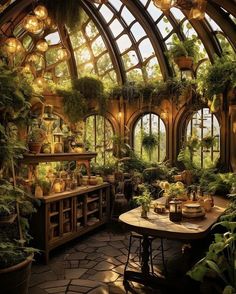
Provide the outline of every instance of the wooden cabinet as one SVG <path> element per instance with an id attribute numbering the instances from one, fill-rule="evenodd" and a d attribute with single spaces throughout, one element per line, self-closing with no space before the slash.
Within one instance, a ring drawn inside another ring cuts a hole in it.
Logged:
<path id="1" fill-rule="evenodd" d="M 31 226 L 34 246 L 43 251 L 45 257 L 45 261 L 47 264 L 49 257 L 49 252 L 55 248 L 94 229 L 108 221 L 110 212 L 110 186 L 107 182 L 102 184 L 94 186 L 80 187 L 72 191 L 59 193 L 41 198 L 41 204 L 37 212 L 33 217 L 31 221 Z"/>
<path id="2" fill-rule="evenodd" d="M 49 252 L 55 248 L 65 243 L 86 233 L 107 222 L 110 216 L 110 186 L 107 182 L 99 185 L 92 185 L 80 186 L 72 190 L 59 193 L 54 193 L 40 198 L 41 205 L 37 208 L 37 212 L 32 216 L 31 223 L 31 234 L 33 238 L 33 246 L 39 249 L 44 253 L 45 261 L 47 264 L 49 257 Z M 29 166 L 29 178 L 32 178 L 33 175 L 37 175 L 37 165 L 41 162 L 72 161 L 76 161 L 78 166 L 82 164 L 86 166 L 88 176 L 90 176 L 90 160 L 95 157 L 97 153 L 89 152 L 83 153 L 68 153 L 46 154 L 26 154 L 20 162 Z"/>

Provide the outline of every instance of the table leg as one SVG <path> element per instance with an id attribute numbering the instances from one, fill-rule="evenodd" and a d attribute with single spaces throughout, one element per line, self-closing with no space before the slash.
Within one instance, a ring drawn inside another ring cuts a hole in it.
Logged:
<path id="1" fill-rule="evenodd" d="M 150 273 L 149 263 L 150 249 L 150 241 L 147 235 L 143 235 L 142 248 L 142 253 L 141 270 L 144 275 L 144 276 L 148 276 Z"/>

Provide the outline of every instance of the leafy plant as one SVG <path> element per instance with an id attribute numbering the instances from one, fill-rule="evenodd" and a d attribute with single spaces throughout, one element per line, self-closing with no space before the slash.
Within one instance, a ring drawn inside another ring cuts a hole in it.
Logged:
<path id="1" fill-rule="evenodd" d="M 45 140 L 46 136 L 46 132 L 41 128 L 37 127 L 38 128 L 33 128 L 29 134 L 28 137 L 28 141 L 30 142 L 34 142 L 41 143 Z"/>
<path id="2" fill-rule="evenodd" d="M 138 187 L 142 192 L 142 194 L 138 196 L 134 197 L 134 201 L 139 205 L 141 205 L 144 210 L 148 211 L 152 200 L 151 194 L 146 185 L 144 184 L 139 185 Z"/>
<path id="3" fill-rule="evenodd" d="M 215 238 L 214 242 L 210 245 L 205 257 L 196 264 L 188 273 L 190 277 L 197 281 L 203 282 L 204 278 L 209 276 L 218 277 L 222 281 L 224 285 L 222 291 L 223 294 L 231 294 L 235 293 L 236 289 L 236 266 L 235 262 L 236 258 L 236 252 L 235 248 L 236 240 L 236 235 L 235 231 L 236 227 L 236 222 L 224 221 L 217 223 L 214 227 L 219 226 L 219 225 L 227 229 L 227 231 L 223 233 L 219 233 L 215 234 Z"/>
<path id="4" fill-rule="evenodd" d="M 201 77 L 203 84 L 203 91 L 206 97 L 207 98 L 212 101 L 215 95 L 221 94 L 225 92 L 227 90 L 231 88 L 235 88 L 236 86 L 236 60 L 235 53 L 232 57 L 232 55 L 226 55 L 226 54 L 221 57 L 217 57 L 214 64 L 213 65 L 209 65 L 207 69 L 205 74 Z"/>
<path id="5" fill-rule="evenodd" d="M 201 146 L 206 148 L 207 149 L 211 148 L 212 146 L 213 148 L 215 136 L 211 136 L 209 135 L 204 137 L 203 137 L 201 141 Z"/>
<path id="6" fill-rule="evenodd" d="M 64 112 L 68 118 L 71 123 L 74 123 L 82 119 L 87 112 L 88 111 L 88 107 L 86 101 L 84 97 L 78 90 L 73 89 L 69 89 L 67 90 L 57 90 L 58 94 L 63 97 L 63 106 Z"/>
<path id="7" fill-rule="evenodd" d="M 172 58 L 183 57 L 181 56 L 188 57 L 186 56 L 196 58 L 198 54 L 197 38 L 187 38 L 183 41 L 179 40 L 179 38 L 175 37 L 173 39 L 172 37 L 172 42 L 169 50 L 167 54 Z"/>
<path id="8" fill-rule="evenodd" d="M 154 150 L 159 144 L 159 139 L 157 135 L 150 133 L 149 134 L 144 132 L 142 135 L 142 143 L 141 141 L 142 146 L 146 152 L 150 155 L 151 155 Z"/>
<path id="9" fill-rule="evenodd" d="M 36 252 L 38 252 L 39 251 L 35 249 L 30 247 L 23 247 L 18 244 L 16 244 L 9 242 L 0 242 L 0 269 L 1 269 L 12 266 L 19 263 L 23 261 L 30 255 Z"/>

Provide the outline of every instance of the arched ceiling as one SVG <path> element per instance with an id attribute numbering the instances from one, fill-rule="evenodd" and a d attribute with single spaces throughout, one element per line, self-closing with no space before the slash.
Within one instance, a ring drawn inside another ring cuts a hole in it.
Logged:
<path id="1" fill-rule="evenodd" d="M 50 44 L 49 49 L 45 55 L 45 65 L 37 64 L 39 73 L 47 75 L 49 80 L 54 74 L 57 80 L 65 80 L 71 77 L 93 74 L 101 78 L 104 82 L 121 83 L 128 81 L 144 81 L 165 79 L 175 74 L 175 68 L 168 60 L 166 54 L 174 35 L 182 40 L 193 35 L 199 38 L 199 44 L 202 59 L 206 57 L 212 62 L 215 54 L 220 55 L 225 44 L 229 44 L 231 49 L 236 51 L 236 0 L 208 0 L 205 18 L 201 20 L 188 20 L 186 12 L 176 8 L 171 8 L 169 13 L 165 14 L 153 4 L 152 0 L 110 0 L 105 4 L 96 4 L 88 0 L 81 0 L 81 6 L 86 13 L 80 30 L 71 33 L 60 23 L 56 29 L 45 28 L 43 32 L 37 35 L 30 34 L 23 29 L 21 23 L 26 14 L 30 13 L 39 1 L 25 0 L 18 0 L 12 1 L 0 0 L 0 23 L 2 39 L 13 34 L 22 41 L 27 54 L 34 51 L 37 40 L 44 37 Z M 67 61 L 58 60 L 56 53 L 61 46 L 69 49 L 71 53 Z M 27 58 L 23 56 L 20 62 L 25 62 Z"/>

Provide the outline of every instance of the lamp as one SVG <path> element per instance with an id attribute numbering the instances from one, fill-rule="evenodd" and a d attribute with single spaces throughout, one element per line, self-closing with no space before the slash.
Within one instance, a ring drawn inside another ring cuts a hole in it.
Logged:
<path id="1" fill-rule="evenodd" d="M 70 54 L 69 51 L 65 48 L 62 48 L 58 49 L 57 53 L 57 57 L 58 61 L 63 61 L 69 58 Z"/>
<path id="2" fill-rule="evenodd" d="M 6 51 L 11 54 L 15 54 L 21 52 L 19 51 L 23 51 L 23 47 L 21 43 L 17 38 L 14 37 L 10 37 L 6 39 L 5 42 Z"/>
<path id="3" fill-rule="evenodd" d="M 35 34 L 39 34 L 43 30 L 44 26 L 43 22 L 40 20 L 34 15 L 28 15 L 24 18 L 23 23 L 23 25 L 24 29 L 31 33 Z"/>
<path id="4" fill-rule="evenodd" d="M 41 5 L 38 5 L 34 10 L 34 12 L 36 16 L 39 20 L 45 20 L 47 18 L 48 14 L 48 12 L 45 6 Z"/>
<path id="5" fill-rule="evenodd" d="M 48 49 L 48 44 L 46 40 L 45 39 L 41 39 L 37 41 L 36 46 L 37 50 L 41 52 L 46 52 Z"/>
<path id="6" fill-rule="evenodd" d="M 192 19 L 196 19 L 200 20 L 204 18 L 205 14 L 206 7 L 207 3 L 207 0 L 153 0 L 153 4 L 157 7 L 166 12 L 172 7 L 176 7 L 183 10 L 187 10 L 189 11 L 188 16 L 188 18 Z"/>

